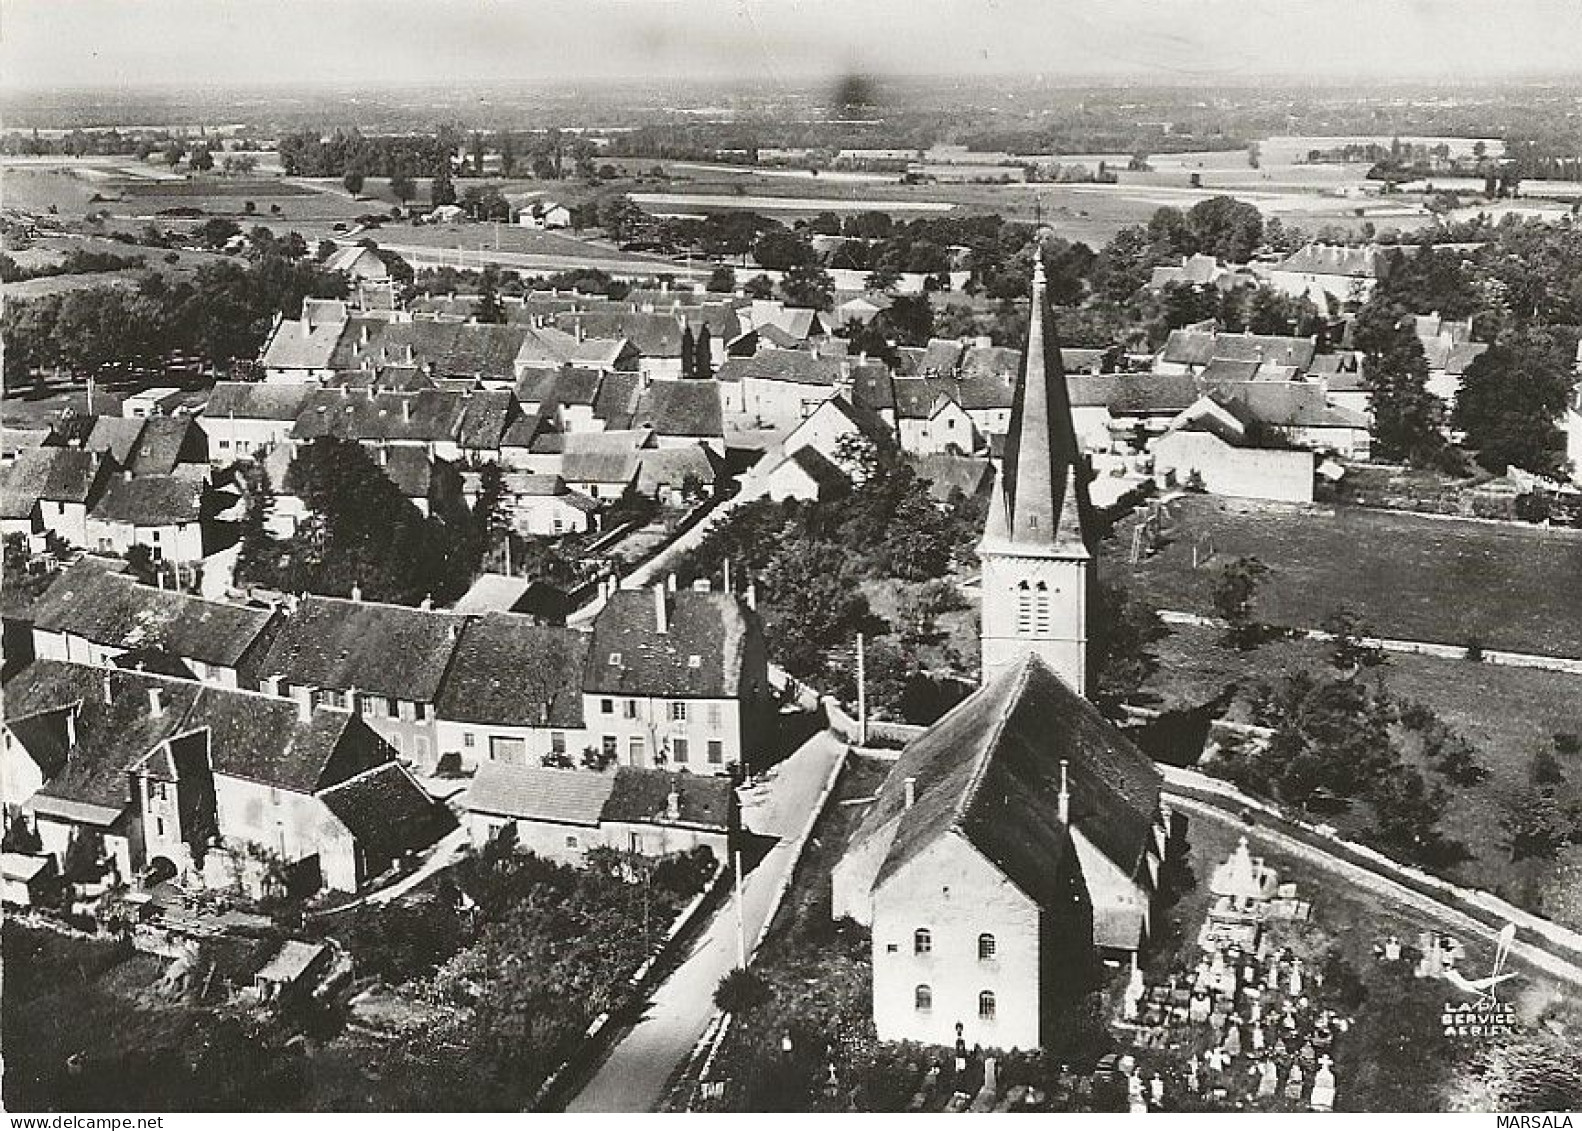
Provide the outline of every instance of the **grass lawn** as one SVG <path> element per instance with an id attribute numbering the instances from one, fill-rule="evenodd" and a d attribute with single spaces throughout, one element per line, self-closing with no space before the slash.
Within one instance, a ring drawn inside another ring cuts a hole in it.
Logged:
<path id="1" fill-rule="evenodd" d="M 1450 870 L 1450 876 L 1582 929 L 1582 892 L 1578 891 L 1577 875 L 1582 866 L 1582 847 L 1569 848 L 1558 864 L 1512 863 L 1500 824 L 1504 798 L 1526 784 L 1533 753 L 1556 733 L 1582 731 L 1582 677 L 1533 669 L 1499 667 L 1467 661 L 1392 654 L 1380 672 L 1385 684 L 1397 699 L 1422 701 L 1472 743 L 1492 776 L 1477 786 L 1452 786 L 1442 828 L 1472 851 L 1472 858 Z M 1153 648 L 1161 664 L 1145 688 L 1167 708 L 1203 703 L 1230 683 L 1274 678 L 1288 671 L 1320 669 L 1327 664 L 1325 645 L 1310 641 L 1275 641 L 1246 654 L 1222 646 L 1214 630 L 1177 626 Z M 1342 828 L 1359 817 L 1344 813 L 1333 822 Z M 1582 780 L 1582 764 L 1566 768 L 1572 780 Z"/>
<path id="2" fill-rule="evenodd" d="M 1317 627 L 1328 613 L 1344 604 L 1354 609 L 1383 636 L 1455 644 L 1476 638 L 1491 648 L 1582 658 L 1582 605 L 1577 586 L 1582 576 L 1582 537 L 1566 531 L 1495 525 L 1350 509 L 1328 512 L 1189 495 L 1174 505 L 1173 532 L 1159 552 L 1131 568 L 1127 561 L 1135 517 L 1125 521 L 1104 549 L 1102 568 L 1125 583 L 1138 599 L 1156 608 L 1212 613 L 1211 593 L 1224 565 L 1240 555 L 1255 556 L 1271 569 L 1258 594 L 1257 616 L 1274 624 Z M 1211 540 L 1214 558 L 1194 571 L 1192 549 L 1204 536 Z"/>

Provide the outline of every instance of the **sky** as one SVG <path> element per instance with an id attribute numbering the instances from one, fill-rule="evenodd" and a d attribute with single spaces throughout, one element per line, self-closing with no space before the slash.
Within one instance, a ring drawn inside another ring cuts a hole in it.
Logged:
<path id="1" fill-rule="evenodd" d="M 1264 78 L 1334 80 L 1352 77 L 1429 80 L 1582 75 L 1582 0 L 5 0 L 0 7 L 0 87 L 19 91 L 81 86 L 411 85 L 459 81 L 534 83 L 672 77 L 741 81 L 823 78 L 854 71 L 878 75 L 1041 74 L 1052 81 L 1127 78 L 1156 83 L 1211 83 Z"/>

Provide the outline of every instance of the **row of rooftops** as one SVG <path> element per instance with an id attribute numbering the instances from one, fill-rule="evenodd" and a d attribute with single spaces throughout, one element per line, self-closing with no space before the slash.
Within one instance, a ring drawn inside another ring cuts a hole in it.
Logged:
<path id="1" fill-rule="evenodd" d="M 210 490 L 207 464 L 183 465 L 176 473 L 138 476 L 119 469 L 113 457 L 103 453 L 49 446 L 26 449 L 0 468 L 0 518 L 16 521 L 28 520 L 39 503 L 83 505 L 93 520 L 142 527 L 177 525 L 200 521 L 208 513 L 222 508 L 228 497 Z"/>
<path id="2" fill-rule="evenodd" d="M 482 763 L 459 804 L 471 813 L 531 822 L 540 821 L 591 828 L 610 823 L 676 826 L 727 834 L 734 825 L 734 787 L 727 777 L 622 766 L 609 773 L 521 766 L 495 761 Z"/>
<path id="3" fill-rule="evenodd" d="M 531 617 L 510 612 L 467 614 L 332 597 L 306 596 L 287 609 L 219 602 L 147 586 L 89 557 L 64 571 L 31 607 L 34 630 L 78 636 L 96 645 L 234 669 L 245 686 L 285 685 L 347 691 L 435 705 L 439 716 L 457 721 L 532 726 L 580 727 L 583 692 L 677 698 L 737 698 L 752 677 L 748 652 L 759 629 L 755 615 L 731 594 L 687 590 L 677 592 L 615 591 L 588 632 L 541 626 Z M 656 609 L 657 600 L 665 602 L 662 627 Z"/>

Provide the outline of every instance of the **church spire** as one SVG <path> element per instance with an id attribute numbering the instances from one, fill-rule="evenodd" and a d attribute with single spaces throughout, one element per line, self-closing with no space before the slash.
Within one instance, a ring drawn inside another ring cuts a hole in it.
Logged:
<path id="1" fill-rule="evenodd" d="M 1093 527 L 1084 466 L 1076 440 L 1065 375 L 1047 299 L 1042 255 L 1035 260 L 1029 330 L 1000 472 L 996 478 L 983 544 L 1007 545 L 1031 551 L 1055 550 L 1063 557 L 1087 556 Z"/>

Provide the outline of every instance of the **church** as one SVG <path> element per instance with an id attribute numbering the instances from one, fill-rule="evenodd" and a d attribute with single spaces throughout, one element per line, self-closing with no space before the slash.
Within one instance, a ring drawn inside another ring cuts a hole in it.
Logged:
<path id="1" fill-rule="evenodd" d="M 1029 334 L 1002 461 L 980 546 L 982 686 L 903 750 L 833 875 L 833 913 L 867 924 L 872 932 L 873 1012 L 879 1038 L 1024 1050 L 1042 1047 L 1094 985 L 1100 959 L 1132 955 L 1145 944 L 1167 833 L 1158 768 L 1087 700 L 1088 587 L 1093 567 L 1095 524 L 1040 262 L 1035 268 Z"/>

